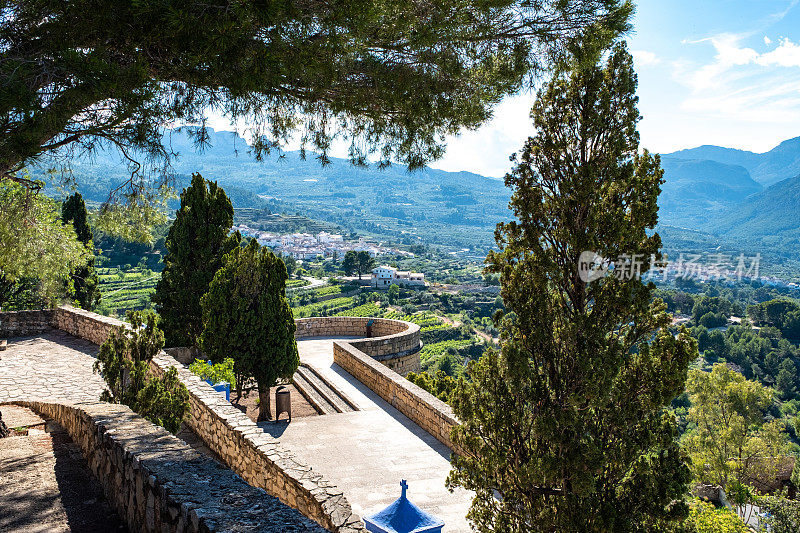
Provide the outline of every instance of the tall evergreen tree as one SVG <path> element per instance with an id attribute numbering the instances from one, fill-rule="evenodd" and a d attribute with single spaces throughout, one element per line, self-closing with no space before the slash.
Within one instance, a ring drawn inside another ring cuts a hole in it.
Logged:
<path id="1" fill-rule="evenodd" d="M 65 225 L 71 222 L 75 230 L 78 240 L 83 243 L 90 255 L 86 263 L 76 269 L 71 276 L 75 299 L 83 309 L 91 310 L 100 301 L 99 281 L 95 266 L 93 234 L 88 222 L 88 215 L 83 198 L 80 193 L 76 192 L 64 200 L 61 211 L 62 221 Z"/>
<path id="2" fill-rule="evenodd" d="M 538 135 L 529 139 L 505 183 L 514 190 L 510 205 L 516 220 L 499 224 L 495 235 L 499 250 L 487 256 L 487 272 L 501 274 L 502 296 L 509 314 L 501 320 L 502 342 L 499 353 L 493 350 L 468 368 L 472 381 L 460 382 L 450 401 L 461 424 L 454 429 L 453 440 L 464 454 L 453 456 L 449 484 L 476 491 L 469 517 L 480 531 L 610 532 L 663 531 L 688 512 L 682 501 L 690 475 L 676 441 L 675 422 L 663 409 L 683 389 L 689 362 L 697 356 L 696 346 L 685 330 L 674 336 L 663 303 L 650 300 L 654 286 L 635 275 L 647 272 L 652 257 L 659 259 L 660 237 L 650 231 L 657 223 L 657 200 L 663 175 L 658 157 L 639 150 L 636 79 L 630 55 L 621 43 L 604 52 L 587 41 L 541 90 L 531 113 Z M 610 274 L 593 280 L 579 274 L 579 259 L 586 250 L 615 261 Z"/>
<path id="3" fill-rule="evenodd" d="M 362 275 L 368 273 L 374 268 L 375 264 L 375 259 L 371 256 L 369 252 L 365 251 L 357 251 L 357 267 L 356 267 L 358 274 L 360 280 Z"/>
<path id="4" fill-rule="evenodd" d="M 346 275 L 351 276 L 358 268 L 358 253 L 354 250 L 350 250 L 345 253 L 342 265 L 342 267 Z"/>
<path id="5" fill-rule="evenodd" d="M 225 257 L 225 263 L 216 274 L 202 301 L 204 329 L 199 344 L 212 361 L 219 362 L 226 357 L 233 357 L 237 383 L 242 383 L 243 379 L 255 379 L 259 393 L 259 420 L 267 420 L 271 417 L 269 390 L 281 378 L 291 378 L 299 364 L 294 321 L 291 309 L 285 296 L 285 285 L 288 277 L 284 263 L 266 248 L 260 248 L 256 240 L 252 240 L 245 248 L 238 247 Z"/>
<path id="6" fill-rule="evenodd" d="M 202 314 L 199 300 L 208 289 L 209 284 L 222 263 L 223 256 L 239 245 L 240 237 L 238 233 L 229 235 L 233 220 L 233 206 L 223 189 L 214 182 L 207 181 L 199 174 L 194 174 L 190 186 L 182 192 L 180 206 L 165 242 L 167 252 L 164 258 L 164 267 L 161 279 L 152 298 L 160 315 L 167 346 L 195 346 L 202 329 Z"/>

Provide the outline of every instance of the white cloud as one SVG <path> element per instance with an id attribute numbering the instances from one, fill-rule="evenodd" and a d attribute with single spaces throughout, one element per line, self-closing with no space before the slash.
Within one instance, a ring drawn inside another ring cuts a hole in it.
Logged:
<path id="1" fill-rule="evenodd" d="M 452 136 L 447 139 L 447 152 L 442 159 L 431 164 L 433 168 L 451 171 L 467 170 L 488 176 L 501 177 L 511 169 L 509 157 L 512 153 L 521 149 L 527 138 L 535 133 L 530 114 L 534 98 L 534 94 L 522 94 L 505 98 L 494 110 L 493 119 L 475 131 L 465 131 L 457 136 Z"/>
<path id="2" fill-rule="evenodd" d="M 641 50 L 632 50 L 630 52 L 634 59 L 636 65 L 640 67 L 645 66 L 652 66 L 661 63 L 661 59 L 657 57 L 655 53 L 649 51 Z"/>
<path id="3" fill-rule="evenodd" d="M 703 114 L 711 118 L 735 118 L 748 122 L 769 121 L 783 123 L 800 120 L 800 47 L 787 38 L 782 39 L 778 45 L 763 54 L 741 44 L 747 35 L 721 34 L 692 44 L 707 42 L 713 46 L 716 52 L 712 62 L 701 66 L 684 63 L 673 64 L 675 80 L 690 88 L 690 93 L 680 105 L 683 110 Z"/>
<path id="4" fill-rule="evenodd" d="M 772 44 L 772 40 L 767 36 L 764 36 L 764 44 L 768 46 Z"/>
<path id="5" fill-rule="evenodd" d="M 793 43 L 789 38 L 783 38 L 778 47 L 768 53 L 762 54 L 756 60 L 758 64 L 766 66 L 795 67 L 800 67 L 800 45 Z"/>

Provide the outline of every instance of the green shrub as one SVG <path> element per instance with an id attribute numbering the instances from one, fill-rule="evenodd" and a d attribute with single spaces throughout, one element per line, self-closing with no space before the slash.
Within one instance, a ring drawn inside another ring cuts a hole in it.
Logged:
<path id="1" fill-rule="evenodd" d="M 214 385 L 222 382 L 228 382 L 233 390 L 236 386 L 236 382 L 234 370 L 234 359 L 230 358 L 225 358 L 222 362 L 210 365 L 207 360 L 198 359 L 191 363 L 189 367 L 190 371 L 204 380 L 210 380 Z"/>
<path id="2" fill-rule="evenodd" d="M 724 508 L 719 509 L 708 503 L 697 500 L 690 505 L 690 513 L 686 523 L 690 531 L 697 533 L 748 533 L 749 530 L 745 523 L 731 510 Z"/>
<path id="3" fill-rule="evenodd" d="M 448 402 L 451 394 L 459 381 L 440 370 L 439 370 L 434 372 L 409 373 L 407 379 L 443 401 Z"/>
<path id="4" fill-rule="evenodd" d="M 100 400 L 113 403 L 126 405 L 152 422 L 161 426 L 173 433 L 177 432 L 189 408 L 189 397 L 187 388 L 178 380 L 176 369 L 169 368 L 161 378 L 147 377 L 151 359 L 164 347 L 164 333 L 157 327 L 158 315 L 152 312 L 135 312 L 129 311 L 127 317 L 131 327 L 116 326 L 100 349 L 93 370 L 101 374 L 109 387 L 100 395 Z"/>

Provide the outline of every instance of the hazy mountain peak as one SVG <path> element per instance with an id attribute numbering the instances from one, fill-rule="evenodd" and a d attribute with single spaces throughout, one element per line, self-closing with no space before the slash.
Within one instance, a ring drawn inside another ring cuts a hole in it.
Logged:
<path id="1" fill-rule="evenodd" d="M 756 153 L 748 151 L 711 145 L 707 145 L 666 154 L 662 157 L 668 157 L 684 159 L 709 160 L 725 164 L 738 165 L 743 167 L 749 171 L 752 178 L 763 185 L 768 186 L 800 174 L 800 136 L 782 142 L 770 151 L 763 153 Z"/>

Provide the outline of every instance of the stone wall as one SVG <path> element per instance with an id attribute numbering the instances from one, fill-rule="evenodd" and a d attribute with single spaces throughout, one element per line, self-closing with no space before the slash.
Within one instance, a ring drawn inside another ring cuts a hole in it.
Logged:
<path id="1" fill-rule="evenodd" d="M 451 428 L 458 422 L 449 405 L 412 383 L 390 368 L 361 351 L 349 341 L 334 341 L 334 362 L 367 387 L 376 393 L 423 429 L 456 453 L 450 437 Z"/>
<path id="2" fill-rule="evenodd" d="M 362 522 L 353 512 L 342 492 L 306 465 L 296 460 L 289 450 L 282 447 L 279 442 L 264 432 L 243 413 L 234 407 L 209 385 L 176 361 L 173 357 L 162 351 L 152 361 L 152 372 L 159 375 L 172 365 L 176 368 L 180 379 L 189 389 L 191 407 L 186 423 L 233 471 L 254 487 L 261 488 L 331 531 L 346 533 L 364 530 Z M 102 344 L 114 326 L 126 324 L 122 321 L 68 306 L 62 306 L 54 311 L 53 326 L 97 344 Z"/>
<path id="3" fill-rule="evenodd" d="M 164 349 L 166 353 L 174 358 L 183 365 L 190 365 L 195 359 L 204 357 L 201 351 L 195 347 L 175 347 L 171 348 Z"/>
<path id="4" fill-rule="evenodd" d="M 245 415 L 229 403 L 209 385 L 193 374 L 169 354 L 162 352 L 153 359 L 152 371 L 160 375 L 167 367 L 174 366 L 189 391 L 191 408 L 186 424 L 235 472 L 251 485 L 262 489 L 328 529 L 342 532 L 363 531 L 363 525 L 341 492 L 306 465 L 299 462 L 273 438 L 263 432 Z M 419 370 L 420 329 L 418 325 L 397 320 L 357 317 L 323 317 L 296 319 L 296 337 L 343 336 L 362 337 L 334 344 L 334 361 L 357 379 L 376 392 L 450 448 L 449 432 L 455 421 L 448 406 L 399 375 Z M 126 326 L 125 322 L 68 306 L 63 306 L 52 311 L 32 312 L 31 321 L 45 329 L 49 319 L 54 327 L 99 345 L 103 343 L 114 326 Z M 366 337 L 367 325 L 371 320 L 371 337 Z M 22 316 L 13 322 L 23 324 Z M 2 320 L 12 313 L 1 313 Z"/>
<path id="5" fill-rule="evenodd" d="M 340 336 L 363 337 L 346 341 L 351 345 L 403 375 L 412 372 L 419 372 L 421 367 L 418 353 L 422 346 L 419 326 L 409 322 L 389 319 L 360 317 L 314 317 L 295 320 L 297 338 Z M 367 338 L 367 327 L 370 323 L 370 334 Z"/>
<path id="6" fill-rule="evenodd" d="M 212 459 L 197 452 L 162 428 L 155 426 L 126 407 L 97 401 L 77 404 L 72 406 L 38 402 L 18 402 L 59 423 L 82 450 L 91 470 L 100 482 L 111 505 L 127 523 L 130 531 L 160 532 L 204 532 L 257 531 L 276 533 L 300 532 L 317 533 L 324 531 L 320 526 L 261 490 L 248 485 L 232 472 Z"/>
<path id="7" fill-rule="evenodd" d="M 53 312 L 52 310 L 32 310 L 28 311 L 22 311 L 4 312 L 0 313 L 0 338 L 9 338 L 40 334 L 51 327 Z"/>
<path id="8" fill-rule="evenodd" d="M 373 358 L 401 376 L 405 376 L 412 372 L 417 373 L 421 372 L 421 362 L 419 352 L 416 351 L 410 354 L 392 357 L 387 359 Z"/>

